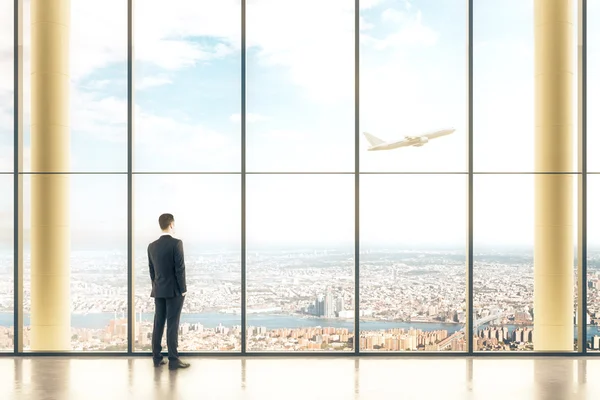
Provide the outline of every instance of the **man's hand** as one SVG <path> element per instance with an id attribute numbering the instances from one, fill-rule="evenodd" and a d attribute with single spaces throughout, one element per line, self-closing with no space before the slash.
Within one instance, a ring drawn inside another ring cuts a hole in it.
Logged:
<path id="1" fill-rule="evenodd" d="M 185 296 L 187 292 L 183 292 L 185 293 L 182 293 L 182 296 Z"/>

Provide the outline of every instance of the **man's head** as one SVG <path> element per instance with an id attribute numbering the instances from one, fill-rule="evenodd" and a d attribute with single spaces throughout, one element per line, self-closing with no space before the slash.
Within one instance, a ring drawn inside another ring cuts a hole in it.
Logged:
<path id="1" fill-rule="evenodd" d="M 166 213 L 159 216 L 159 224 L 162 231 L 167 232 L 172 232 L 174 228 L 174 218 L 172 214 Z"/>

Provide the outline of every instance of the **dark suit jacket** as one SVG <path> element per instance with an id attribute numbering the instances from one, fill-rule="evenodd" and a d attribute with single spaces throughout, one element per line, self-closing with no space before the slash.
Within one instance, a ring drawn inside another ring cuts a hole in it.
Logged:
<path id="1" fill-rule="evenodd" d="M 169 235 L 164 235 L 148 245 L 148 254 L 149 268 L 152 285 L 151 297 L 162 298 L 170 298 L 180 296 L 187 291 L 183 247 L 182 241 Z"/>

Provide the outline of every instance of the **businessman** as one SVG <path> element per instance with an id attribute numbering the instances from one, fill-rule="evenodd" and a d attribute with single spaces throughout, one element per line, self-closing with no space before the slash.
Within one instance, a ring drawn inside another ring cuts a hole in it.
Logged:
<path id="1" fill-rule="evenodd" d="M 187 292 L 183 246 L 182 241 L 173 237 L 174 225 L 174 218 L 172 214 L 162 214 L 159 218 L 159 224 L 163 234 L 148 246 L 148 255 L 149 269 L 152 286 L 151 297 L 155 298 L 155 312 L 152 339 L 152 348 L 154 367 L 166 364 L 161 353 L 162 348 L 161 344 L 165 322 L 167 322 L 167 340 L 169 369 L 187 368 L 191 364 L 180 361 L 177 349 L 180 317 L 185 296 Z"/>

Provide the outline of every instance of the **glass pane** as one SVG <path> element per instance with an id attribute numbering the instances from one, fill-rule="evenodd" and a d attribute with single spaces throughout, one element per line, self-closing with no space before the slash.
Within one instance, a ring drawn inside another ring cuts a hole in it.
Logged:
<path id="1" fill-rule="evenodd" d="M 135 197 L 135 277 L 136 337 L 135 350 L 150 352 L 155 306 L 154 299 L 150 297 L 151 289 L 147 250 L 149 244 L 160 237 L 161 233 L 158 221 L 160 214 L 169 213 L 175 217 L 175 237 L 182 240 L 185 258 L 187 289 L 181 317 L 178 350 L 182 352 L 213 351 L 240 351 L 241 335 L 241 187 L 239 175 L 135 175 Z M 166 351 L 166 335 L 163 335 L 163 351 Z"/>
<path id="2" fill-rule="evenodd" d="M 14 245 L 13 220 L 14 213 L 13 204 L 13 175 L 9 174 L 0 174 L 0 192 L 4 194 L 0 198 L 0 308 L 0 351 L 13 351 L 14 303 L 14 254 L 13 243 Z"/>
<path id="3" fill-rule="evenodd" d="M 354 177 L 350 175 L 252 175 L 247 177 L 247 313 L 248 351 L 349 351 L 353 349 L 354 304 Z"/>
<path id="4" fill-rule="evenodd" d="M 125 172 L 127 168 L 127 6 L 125 2 L 112 2 L 109 6 L 102 2 L 72 1 L 70 9 L 71 20 L 70 29 L 69 73 L 70 85 L 69 112 L 70 134 L 70 171 L 85 172 Z M 31 154 L 31 113 L 32 89 L 31 60 L 31 2 L 25 1 L 24 6 L 24 76 L 23 80 L 24 132 L 24 171 L 32 171 Z"/>
<path id="5" fill-rule="evenodd" d="M 474 280 L 473 285 L 474 351 L 530 351 L 534 349 L 533 337 L 534 319 L 534 278 L 535 200 L 534 193 L 535 175 L 480 175 L 474 177 Z M 573 319 L 576 313 L 576 287 L 577 203 L 577 177 L 572 175 L 573 181 L 572 212 L 573 224 L 572 232 L 573 244 L 573 254 L 572 269 L 574 273 L 572 302 L 568 305 L 573 309 Z M 538 207 L 542 207 L 543 202 L 538 202 Z M 575 324 L 573 327 L 576 339 Z"/>
<path id="6" fill-rule="evenodd" d="M 247 171 L 284 172 L 322 171 L 333 172 L 354 170 L 354 0 L 304 0 L 262 0 L 248 2 L 246 31 L 247 35 Z"/>
<path id="7" fill-rule="evenodd" d="M 187 171 L 240 171 L 240 156 L 241 52 L 241 13 L 240 2 L 235 0 L 205 1 L 178 1 L 167 4 L 159 1 L 138 1 L 135 7 L 135 99 L 136 103 L 135 170 L 168 172 Z"/>
<path id="8" fill-rule="evenodd" d="M 410 2 L 363 2 L 361 9 L 360 89 L 361 171 L 432 171 L 449 172 L 466 170 L 467 40 L 466 2 L 461 0 L 449 0 L 442 2 L 419 0 Z"/>
<path id="9" fill-rule="evenodd" d="M 465 319 L 466 261 L 465 249 L 467 181 L 465 175 L 362 175 L 361 180 L 361 220 L 360 299 L 361 327 L 360 338 L 361 351 L 466 351 L 464 328 Z"/>
<path id="10" fill-rule="evenodd" d="M 588 282 L 587 293 L 587 329 L 588 349 L 595 351 L 600 350 L 600 206 L 600 175 L 588 175 L 587 220 L 587 243 L 588 247 L 587 270 L 587 278 Z"/>
<path id="11" fill-rule="evenodd" d="M 504 0 L 502 1 L 474 1 L 474 48 L 473 73 L 474 87 L 473 91 L 474 113 L 474 171 L 513 172 L 534 172 L 535 100 L 535 88 L 534 59 L 535 52 L 534 31 L 534 0 Z M 573 1 L 572 59 L 571 65 L 573 74 L 572 87 L 573 101 L 571 105 L 572 118 L 573 172 L 577 167 L 577 14 L 576 8 L 578 2 Z"/>
<path id="12" fill-rule="evenodd" d="M 588 165 L 588 171 L 600 172 L 600 159 L 595 156 L 600 148 L 600 117 L 596 111 L 600 106 L 600 1 L 587 1 L 588 8 L 587 41 L 587 113 Z"/>
<path id="13" fill-rule="evenodd" d="M 14 55 L 13 30 L 14 32 L 13 7 L 14 1 L 10 0 L 0 0 L 0 172 L 12 172 L 14 168 L 13 163 L 13 139 L 14 126 L 13 122 L 14 88 L 14 84 L 13 80 L 14 76 Z"/>
<path id="14" fill-rule="evenodd" d="M 127 347 L 127 177 L 123 175 L 70 175 L 70 291 L 71 313 L 71 351 L 125 351 Z M 32 181 L 36 175 L 25 175 L 23 179 L 24 185 L 23 217 L 24 221 L 24 330 L 23 334 L 24 348 L 28 351 L 31 347 L 31 330 L 30 323 L 32 279 L 31 269 L 32 251 L 32 237 L 31 233 L 32 221 Z M 31 349 L 39 352 L 45 349 Z"/>

